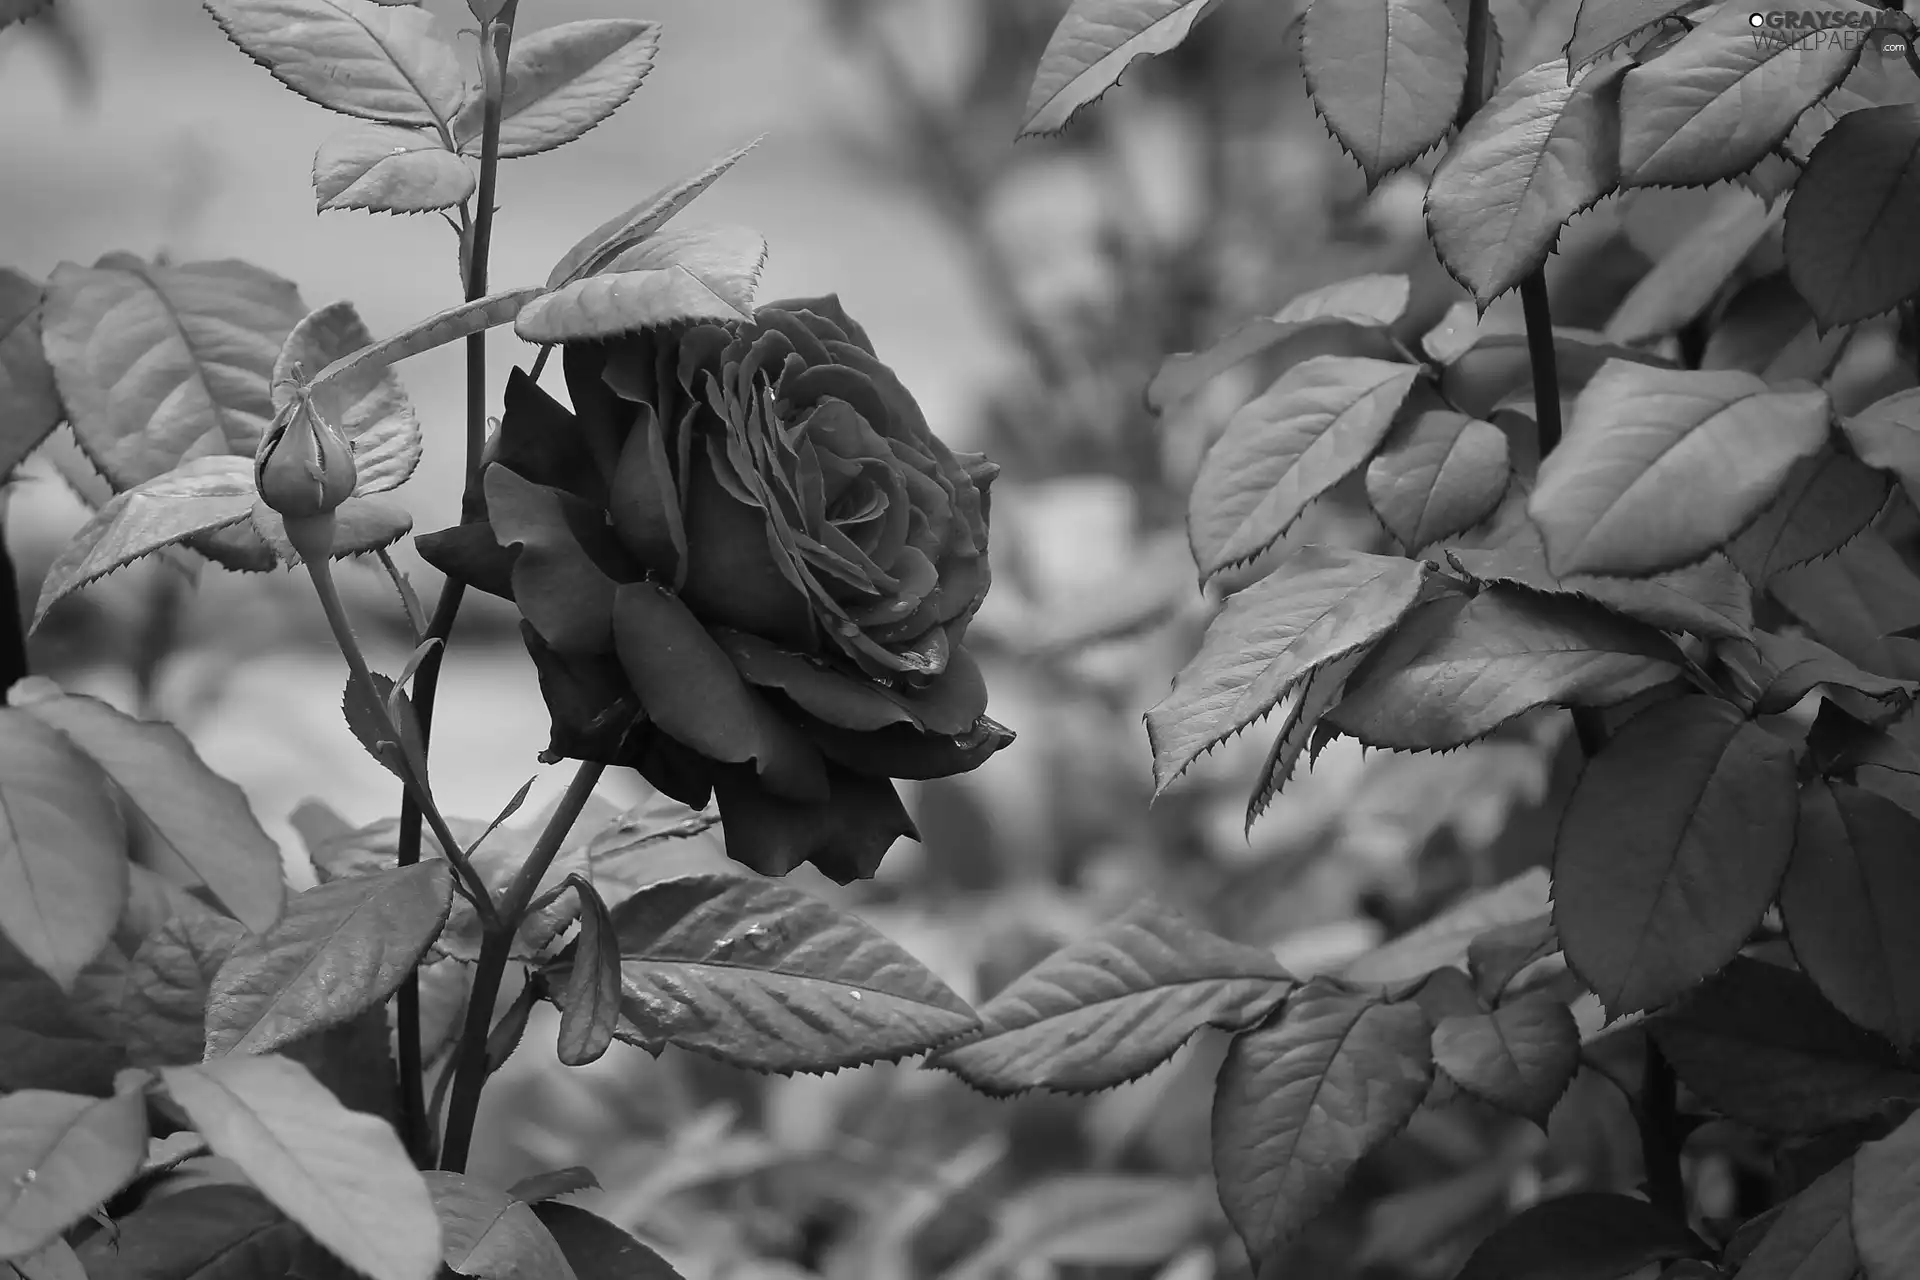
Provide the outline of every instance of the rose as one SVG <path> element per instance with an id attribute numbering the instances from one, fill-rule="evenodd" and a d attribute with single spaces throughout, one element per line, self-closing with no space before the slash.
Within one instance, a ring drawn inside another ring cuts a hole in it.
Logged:
<path id="1" fill-rule="evenodd" d="M 918 837 L 891 780 L 940 778 L 974 769 L 1013 737 L 985 715 L 986 685 L 962 641 L 988 587 L 988 487 L 998 468 L 980 456 L 953 453 L 931 432 L 911 396 L 833 296 L 761 307 L 750 323 L 694 323 L 564 348 L 571 414 L 515 369 L 484 477 L 485 519 L 418 539 L 423 556 L 446 573 L 516 602 L 554 726 L 548 754 L 632 766 L 667 796 L 698 808 L 717 797 L 729 856 L 767 874 L 781 874 L 808 860 L 839 881 L 872 875 L 897 836 Z"/>

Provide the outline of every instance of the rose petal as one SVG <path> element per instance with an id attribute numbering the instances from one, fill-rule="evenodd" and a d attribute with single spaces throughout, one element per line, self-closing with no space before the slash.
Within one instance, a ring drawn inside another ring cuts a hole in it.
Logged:
<path id="1" fill-rule="evenodd" d="M 861 417 L 872 422 L 885 422 L 886 405 L 867 377 L 859 371 L 843 365 L 819 364 L 783 378 L 779 391 L 784 410 L 795 418 L 803 417 L 807 411 L 828 400 L 838 400 L 848 405 Z"/>
<path id="2" fill-rule="evenodd" d="M 705 807 L 711 796 L 711 764 L 645 722 L 640 705 L 617 658 L 610 656 L 571 656 L 556 654 L 524 620 L 521 629 L 552 719 L 550 744 L 539 760 L 549 764 L 568 758 L 634 768 L 660 793 L 698 810 Z"/>
<path id="3" fill-rule="evenodd" d="M 744 682 L 725 653 L 680 598 L 650 583 L 630 583 L 619 587 L 613 609 L 614 641 L 622 664 L 650 720 L 665 733 L 708 758 L 723 763 L 755 762 L 769 790 L 795 800 L 825 798 L 827 782 L 822 760 L 809 743 Z"/>
<path id="4" fill-rule="evenodd" d="M 497 462 L 488 468 L 483 481 L 492 527 L 502 546 L 520 548 L 512 570 L 513 597 L 522 614 L 557 651 L 579 653 L 606 652 L 612 643 L 612 610 L 616 585 L 640 576 L 639 566 L 634 565 L 606 526 L 600 512 L 567 492 L 533 483 Z"/>
<path id="5" fill-rule="evenodd" d="M 972 771 L 1015 739 L 1012 731 L 983 716 L 968 734 L 953 736 L 925 733 L 901 724 L 869 732 L 855 732 L 820 723 L 802 726 L 830 762 L 864 776 L 919 780 L 943 778 Z"/>
<path id="6" fill-rule="evenodd" d="M 767 330 L 781 332 L 792 346 L 793 352 L 800 360 L 802 367 L 826 363 L 830 357 L 821 337 L 798 316 L 785 311 L 767 310 L 756 315 L 756 322 Z"/>
<path id="7" fill-rule="evenodd" d="M 641 404 L 614 474 L 609 509 L 615 531 L 644 568 L 669 578 L 684 582 L 687 543 L 680 498 L 669 464 L 662 424 L 650 405 Z"/>
<path id="8" fill-rule="evenodd" d="M 869 354 L 875 353 L 873 344 L 865 329 L 848 315 L 836 293 L 818 297 L 790 299 L 773 302 L 760 308 L 757 316 L 769 312 L 785 312 L 801 314 L 803 321 L 810 321 L 809 326 L 826 341 L 846 340 Z"/>
<path id="9" fill-rule="evenodd" d="M 919 839 L 918 832 L 890 782 L 884 779 L 867 778 L 827 765 L 831 795 L 817 803 L 797 803 L 774 796 L 750 770 L 736 767 L 717 771 L 714 781 L 728 856 L 762 874 L 778 876 L 810 861 L 837 884 L 874 876 L 891 845 L 900 837 Z"/>
<path id="10" fill-rule="evenodd" d="M 587 446 L 576 416 L 538 386 L 523 369 L 510 370 L 504 396 L 501 426 L 491 445 L 490 460 L 501 463 L 532 483 L 571 492 L 595 506 L 606 500 L 606 484 Z"/>
<path id="11" fill-rule="evenodd" d="M 414 536 L 415 548 L 427 563 L 444 574 L 463 582 L 469 587 L 509 601 L 513 600 L 511 569 L 517 552 L 499 545 L 489 523 L 461 524 L 431 533 Z"/>
<path id="12" fill-rule="evenodd" d="M 850 730 L 871 731 L 898 724 L 916 725 L 936 734 L 954 735 L 969 732 L 984 711 L 987 699 L 985 682 L 976 663 L 964 649 L 951 650 L 946 674 L 919 688 L 903 681 L 890 686 L 839 671 L 750 634 L 716 629 L 714 637 L 748 683 L 780 690 L 808 713 L 830 725 Z"/>
<path id="13" fill-rule="evenodd" d="M 710 449 L 696 449 L 690 467 L 686 506 L 687 572 L 682 596 L 695 612 L 712 624 L 750 631 L 801 649 L 812 644 L 813 622 L 806 596 L 777 563 L 765 513 L 731 495 L 717 477 L 715 468 L 728 465 Z"/>

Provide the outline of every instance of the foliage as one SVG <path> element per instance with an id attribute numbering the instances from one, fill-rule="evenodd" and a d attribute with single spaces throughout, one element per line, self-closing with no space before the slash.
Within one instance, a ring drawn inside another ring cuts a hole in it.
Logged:
<path id="1" fill-rule="evenodd" d="M 499 1187 L 466 1175 L 482 1092 L 538 1025 L 571 1067 L 623 1043 L 786 1076 L 925 1056 L 930 1091 L 956 1080 L 988 1097 L 1120 1090 L 1173 1062 L 1211 1094 L 1208 1180 L 1126 1170 L 1056 1176 L 1007 1199 L 960 1273 L 987 1277 L 1020 1263 L 1158 1266 L 1207 1236 L 1216 1206 L 1257 1275 L 1301 1266 L 1312 1231 L 1412 1127 L 1462 1112 L 1546 1131 L 1594 1078 L 1621 1090 L 1641 1146 L 1631 1184 L 1441 1213 L 1462 1277 L 1910 1274 L 1918 1263 L 1920 961 L 1910 941 L 1920 778 L 1915 376 L 1842 377 L 1850 347 L 1909 341 L 1920 283 L 1896 252 L 1920 130 L 1911 84 L 1871 72 L 1911 25 L 1824 0 L 1812 36 L 1725 8 L 1587 0 L 1559 14 L 1478 0 L 1313 1 L 1295 13 L 1305 88 L 1371 190 L 1418 164 L 1433 254 L 1470 297 L 1433 325 L 1413 324 L 1413 279 L 1376 271 L 1319 287 L 1162 364 L 1146 399 L 1168 421 L 1251 361 L 1275 371 L 1209 442 L 1184 500 L 1188 550 L 1217 612 L 1146 726 L 1156 793 L 1277 711 L 1245 829 L 1332 743 L 1441 754 L 1568 720 L 1582 759 L 1527 870 L 1352 962 L 1307 973 L 1155 899 L 1110 915 L 973 1006 L 868 920 L 775 878 L 810 862 L 841 883 L 872 876 L 910 821 L 892 783 L 965 774 L 1008 746 L 967 639 L 987 593 L 990 461 L 948 449 L 835 296 L 759 306 L 760 235 L 666 225 L 751 150 L 745 146 L 604 222 L 531 287 L 493 289 L 487 269 L 499 161 L 564 146 L 604 121 L 642 85 L 659 51 L 653 23 L 593 19 L 516 35 L 516 0 L 473 0 L 472 57 L 419 6 L 382 0 L 207 0 L 221 31 L 287 88 L 352 120 L 314 159 L 318 208 L 443 213 L 459 233 L 465 301 L 378 342 L 346 302 L 310 311 L 292 283 L 241 261 L 177 264 L 116 253 L 37 281 L 0 273 L 0 459 L 11 467 L 64 423 L 112 492 L 47 576 L 34 616 L 140 558 L 181 547 L 238 572 L 303 566 L 348 668 L 347 728 L 403 784 L 399 819 L 308 839 L 315 886 L 296 888 L 245 799 L 173 730 L 13 670 L 0 725 L 0 1031 L 0 1143 L 0 1259 L 20 1275 L 677 1275 L 623 1223 L 556 1199 L 597 1185 L 572 1165 Z M 434 687 L 467 590 L 511 600 L 554 724 L 545 759 L 582 762 L 550 813 L 513 826 L 525 788 L 489 823 L 442 814 L 428 781 Z M 486 331 L 511 324 L 541 355 L 509 378 L 499 426 L 470 398 L 461 522 L 417 541 L 448 580 L 430 616 L 395 569 L 414 655 L 396 678 L 368 668 L 330 562 L 384 551 L 413 521 L 382 498 L 422 460 L 421 429 L 392 365 L 464 340 L 471 386 L 486 387 Z M 1743 184 L 1590 327 L 1556 326 L 1544 267 L 1571 223 L 1622 192 Z M 1022 132 L 1058 132 L 1142 57 L 1174 57 L 1232 4 L 1074 0 L 1040 58 Z M 1697 1130 L 1734 1124 L 1773 1174 L 1771 1202 L 1713 1215 L 1682 1159 Z M 628 814 L 595 806 L 605 768 L 634 768 L 664 801 Z M 902 1275 L 914 1210 L 845 1265 Z M 663 852 L 719 823 L 728 861 L 677 869 Z M 1317 516 L 1346 502 L 1380 535 L 1345 546 Z M 559 345 L 571 409 L 538 386 Z M 941 1176 L 977 1179 L 965 1147 Z M 729 1150 L 724 1115 L 701 1158 Z"/>

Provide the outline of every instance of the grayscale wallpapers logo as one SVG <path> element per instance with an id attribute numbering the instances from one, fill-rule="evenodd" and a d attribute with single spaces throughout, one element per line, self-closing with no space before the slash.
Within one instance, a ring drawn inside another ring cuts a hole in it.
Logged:
<path id="1" fill-rule="evenodd" d="M 1747 18 L 1755 39 L 1777 49 L 1789 46 L 1798 49 L 1840 48 L 1860 50 L 1863 56 L 1875 56 L 1909 62 L 1920 24 L 1899 9 L 1838 11 L 1755 10 Z"/>

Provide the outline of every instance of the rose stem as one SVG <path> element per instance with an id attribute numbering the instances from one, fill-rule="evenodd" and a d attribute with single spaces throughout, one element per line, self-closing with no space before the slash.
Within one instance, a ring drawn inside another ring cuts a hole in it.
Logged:
<path id="1" fill-rule="evenodd" d="M 456 1058 L 439 1168 L 454 1172 L 465 1172 L 479 1100 L 488 1074 L 487 1044 L 493 1014 L 513 942 L 537 887 L 606 769 L 600 762 L 582 762 L 524 864 L 519 869 L 502 897 L 500 914 L 484 933 Z"/>
<path id="2" fill-rule="evenodd" d="M 467 301 L 486 295 L 498 173 L 502 76 L 495 76 L 483 107 L 477 202 L 471 214 L 461 205 L 462 263 Z M 420 1039 L 420 1008 L 417 970 L 408 972 L 399 989 L 397 1007 L 402 1134 L 418 1165 L 432 1164 Z M 465 476 L 460 514 L 463 522 L 476 520 L 481 506 L 480 464 L 486 433 L 487 382 L 486 337 L 484 331 L 466 339 L 466 395 Z M 455 577 L 445 578 L 424 638 L 442 641 L 419 663 L 411 691 L 423 760 L 429 750 L 438 679 L 444 654 L 464 597 L 465 584 Z M 409 791 L 403 792 L 397 863 L 404 866 L 419 861 L 423 812 Z M 507 0 L 492 24 L 500 30 L 496 48 L 502 69 L 509 50 L 519 0 Z M 488 56 L 486 32 L 482 32 L 482 57 Z"/>

